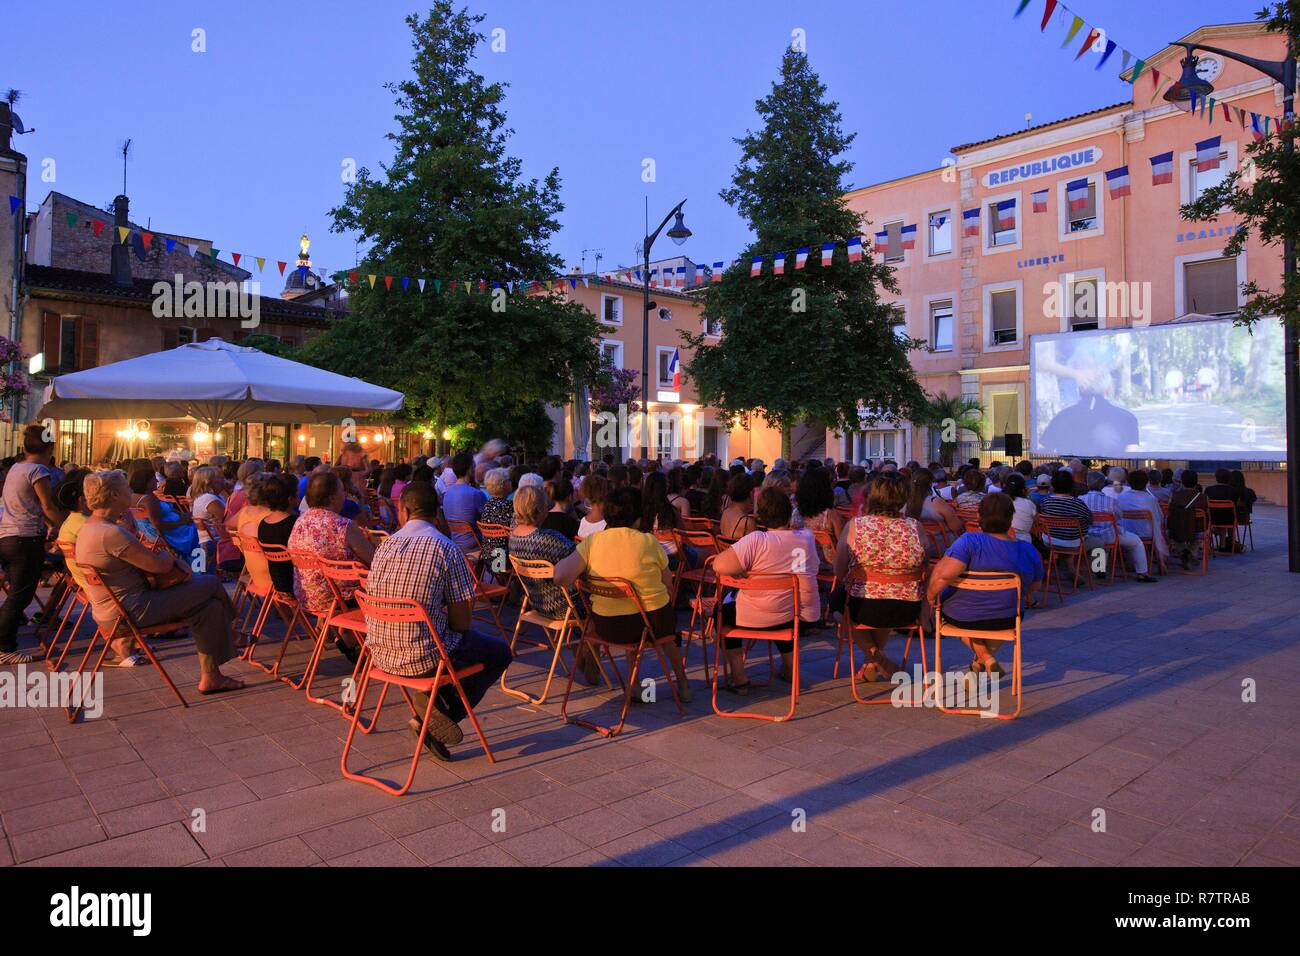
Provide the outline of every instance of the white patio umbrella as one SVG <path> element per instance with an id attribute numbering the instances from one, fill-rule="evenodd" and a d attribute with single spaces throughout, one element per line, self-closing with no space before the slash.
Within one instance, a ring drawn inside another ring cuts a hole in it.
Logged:
<path id="1" fill-rule="evenodd" d="M 86 370 L 57 376 L 45 389 L 38 418 L 71 419 L 194 419 L 215 430 L 231 422 L 330 423 L 368 412 L 400 411 L 404 398 L 402 393 L 214 338 Z"/>

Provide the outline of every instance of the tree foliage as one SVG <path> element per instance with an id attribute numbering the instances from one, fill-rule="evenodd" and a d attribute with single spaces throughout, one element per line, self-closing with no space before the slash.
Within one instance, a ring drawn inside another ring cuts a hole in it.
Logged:
<path id="1" fill-rule="evenodd" d="M 397 130 L 388 134 L 395 153 L 378 175 L 363 167 L 332 214 L 334 232 L 357 232 L 370 249 L 357 272 L 440 278 L 440 290 L 430 280 L 423 292 L 362 282 L 351 293 L 351 311 L 302 350 L 307 362 L 404 391 L 407 417 L 431 421 L 438 435 L 446 425 L 536 416 L 531 405 L 571 401 L 577 382 L 593 380 L 599 373 L 599 324 L 585 308 L 551 294 L 508 293 L 504 283 L 547 279 L 562 267 L 548 247 L 562 209 L 558 171 L 553 169 L 542 179 L 523 179 L 520 160 L 508 155 L 503 84 L 488 82 L 471 68 L 482 18 L 454 8 L 450 0 L 436 0 L 427 16 L 408 15 L 414 51 L 411 77 L 385 87 L 395 95 Z M 500 290 L 478 291 L 480 277 L 504 284 Z M 462 282 L 471 280 L 475 292 L 467 295 Z"/>
<path id="2" fill-rule="evenodd" d="M 872 421 L 907 417 L 923 398 L 906 355 L 911 343 L 895 335 L 898 312 L 880 300 L 879 289 L 897 292 L 892 270 L 867 256 L 850 264 L 843 244 L 863 231 L 863 221 L 844 201 L 850 164 L 841 157 L 855 136 L 843 132 L 837 103 L 825 99 L 826 90 L 803 53 L 789 48 L 783 58 L 780 79 L 756 106 L 763 128 L 737 139 L 742 154 L 730 186 L 719 194 L 747 220 L 756 239 L 738 263 L 706 291 L 704 317 L 721 321 L 723 336 L 715 345 L 700 334 L 684 336 L 695 353 L 684 367 L 700 390 L 701 401 L 733 416 L 753 412 L 782 431 L 787 454 L 791 428 L 807 420 L 819 420 L 839 431 L 853 431 Z M 786 273 L 749 278 L 749 259 L 785 251 Z M 824 241 L 838 244 L 831 266 L 822 267 L 819 248 Z M 811 248 L 806 268 L 793 269 L 796 249 Z"/>
<path id="3" fill-rule="evenodd" d="M 1225 247 L 1224 257 L 1237 258 L 1253 235 L 1266 245 L 1280 248 L 1284 242 L 1300 243 L 1300 154 L 1287 149 L 1297 138 L 1297 126 L 1293 122 L 1267 138 L 1246 146 L 1246 161 L 1227 173 L 1222 182 L 1204 190 L 1196 201 L 1181 207 L 1182 218 L 1191 221 L 1217 220 L 1225 207 L 1242 218 L 1240 225 Z M 1265 316 L 1281 316 L 1290 322 L 1300 322 L 1300 275 L 1293 274 L 1273 288 L 1263 288 L 1253 279 L 1243 287 L 1248 302 L 1234 321 L 1249 327 Z M 1287 42 L 1287 58 L 1300 58 L 1300 0 L 1283 0 L 1261 10 L 1256 17 L 1267 22 L 1268 30 L 1283 34 Z"/>
<path id="4" fill-rule="evenodd" d="M 913 413 L 913 421 L 929 430 L 939 438 L 939 454 L 941 463 L 946 467 L 952 467 L 954 454 L 959 445 L 964 431 L 979 436 L 982 424 L 982 408 L 979 402 L 960 395 L 951 397 L 943 390 L 936 395 L 926 397 Z"/>

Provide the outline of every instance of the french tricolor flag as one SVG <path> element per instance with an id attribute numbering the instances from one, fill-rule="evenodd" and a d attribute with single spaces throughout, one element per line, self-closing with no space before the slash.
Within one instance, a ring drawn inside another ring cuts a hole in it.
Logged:
<path id="1" fill-rule="evenodd" d="M 1256 143 L 1261 141 L 1266 137 L 1260 122 L 1260 118 L 1257 112 L 1252 111 L 1250 114 L 1251 118 L 1251 132 Z"/>
<path id="2" fill-rule="evenodd" d="M 1106 171 L 1106 178 L 1110 199 L 1116 199 L 1130 195 L 1130 178 L 1127 165 Z"/>
<path id="3" fill-rule="evenodd" d="M 903 226 L 900 231 L 901 245 L 903 250 L 911 250 L 915 248 L 915 244 L 917 232 L 917 226 L 914 224 Z"/>
<path id="4" fill-rule="evenodd" d="M 763 261 L 763 256 L 753 257 L 751 264 L 751 277 L 756 277 L 760 275 L 762 271 Z"/>
<path id="5" fill-rule="evenodd" d="M 713 263 L 712 281 L 716 283 L 722 281 L 724 270 L 724 263 L 720 261 Z"/>
<path id="6" fill-rule="evenodd" d="M 824 243 L 821 248 L 821 259 L 823 267 L 832 265 L 835 243 Z"/>
<path id="7" fill-rule="evenodd" d="M 980 209 L 972 209 L 963 211 L 963 236 L 968 237 L 975 237 L 979 235 L 980 215 Z"/>
<path id="8" fill-rule="evenodd" d="M 861 237 L 853 237 L 847 241 L 847 249 L 848 257 L 850 262 L 857 262 L 861 260 L 862 256 L 862 241 Z"/>
<path id="9" fill-rule="evenodd" d="M 795 266 L 796 270 L 801 270 L 805 268 L 809 253 L 809 247 L 801 247 L 797 249 L 796 256 L 796 262 Z"/>
<path id="10" fill-rule="evenodd" d="M 882 230 L 874 233 L 874 253 L 882 255 L 887 254 L 889 245 L 888 230 Z"/>
<path id="11" fill-rule="evenodd" d="M 672 376 L 672 391 L 679 391 L 681 383 L 681 372 L 679 362 L 679 352 L 675 347 L 668 369 Z"/>
<path id="12" fill-rule="evenodd" d="M 695 285 L 699 285 L 703 283 L 705 278 L 703 265 L 694 265 L 694 281 Z"/>
<path id="13" fill-rule="evenodd" d="M 1031 194 L 1032 210 L 1035 213 L 1047 212 L 1048 204 L 1049 189 L 1044 189 Z"/>
<path id="14" fill-rule="evenodd" d="M 679 288 L 684 287 L 685 283 L 685 265 L 676 267 L 675 286 Z"/>
<path id="15" fill-rule="evenodd" d="M 1016 199 L 1009 199 L 995 204 L 997 231 L 1015 230 L 1016 226 Z"/>
<path id="16" fill-rule="evenodd" d="M 1173 152 L 1169 151 L 1164 153 L 1152 156 L 1150 160 L 1152 168 L 1152 186 L 1172 183 L 1173 178 Z"/>
<path id="17" fill-rule="evenodd" d="M 1221 136 L 1214 136 L 1196 144 L 1197 162 L 1198 173 L 1218 168 L 1220 164 L 1219 152 L 1220 152 Z"/>
<path id="18" fill-rule="evenodd" d="M 773 275 L 783 275 L 784 271 L 785 256 L 784 252 L 779 252 L 774 257 L 774 262 Z"/>
<path id="19" fill-rule="evenodd" d="M 1086 177 L 1067 182 L 1067 200 L 1070 211 L 1079 211 L 1087 206 L 1089 191 L 1089 181 Z"/>

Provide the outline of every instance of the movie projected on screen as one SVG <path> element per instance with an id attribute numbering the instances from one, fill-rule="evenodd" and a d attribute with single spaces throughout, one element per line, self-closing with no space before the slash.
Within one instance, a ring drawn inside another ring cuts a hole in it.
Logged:
<path id="1" fill-rule="evenodd" d="M 1031 452 L 1042 455 L 1105 458 L 1206 459 L 1272 461 L 1285 459 L 1283 337 L 1280 320 L 1262 320 L 1250 331 L 1224 319 L 1168 323 L 1140 328 L 1075 332 L 1035 336 L 1031 340 Z"/>

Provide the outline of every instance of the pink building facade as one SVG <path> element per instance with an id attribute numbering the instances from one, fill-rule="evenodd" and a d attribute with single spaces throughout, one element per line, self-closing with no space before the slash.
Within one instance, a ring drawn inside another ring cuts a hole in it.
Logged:
<path id="1" fill-rule="evenodd" d="M 1029 338 L 1034 335 L 1158 324 L 1190 315 L 1230 315 L 1245 301 L 1239 286 L 1249 280 L 1276 289 L 1283 273 L 1280 250 L 1252 240 L 1234 261 L 1221 255 L 1240 219 L 1228 211 L 1211 223 L 1181 220 L 1178 207 L 1247 162 L 1253 132 L 1217 106 L 1214 121 L 1178 109 L 1157 96 L 1146 71 L 1126 102 L 953 149 L 953 159 L 939 168 L 853 191 L 845 199 L 863 217 L 866 236 L 884 232 L 885 259 L 896 268 L 903 333 L 925 345 L 911 353 L 916 373 L 928 394 L 964 395 L 982 407 L 981 434 L 966 433 L 961 458 L 1006 459 L 1005 435 L 1029 435 Z M 1216 103 L 1277 118 L 1282 113 L 1281 88 L 1235 61 L 1203 54 L 1201 69 L 1213 75 Z M 936 437 L 907 423 L 828 439 L 827 452 L 838 457 L 932 458 Z M 1185 39 L 1268 59 L 1285 57 L 1285 41 L 1254 23 L 1199 28 Z M 1282 501 L 1286 490 L 1277 466 L 1263 465 L 1247 478 L 1269 500 Z M 1146 69 L 1177 78 L 1183 48 L 1169 46 L 1148 60 Z M 1221 137 L 1219 169 L 1199 171 L 1194 144 L 1216 135 Z M 1122 165 L 1130 170 L 1131 194 L 1112 199 L 1104 173 Z M 1173 152 L 1172 181 L 1153 186 L 1151 156 Z M 1066 184 L 1085 178 L 1089 184 L 1086 196 L 1076 189 L 1073 209 Z M 967 215 L 977 216 L 977 235 L 966 234 Z M 915 241 L 904 249 L 905 226 L 915 226 Z"/>

